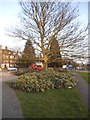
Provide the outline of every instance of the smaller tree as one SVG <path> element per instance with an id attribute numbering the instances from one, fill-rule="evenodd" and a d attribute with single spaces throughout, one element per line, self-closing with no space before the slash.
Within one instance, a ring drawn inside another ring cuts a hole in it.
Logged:
<path id="1" fill-rule="evenodd" d="M 79 65 L 79 64 L 74 61 L 72 61 L 72 65 L 75 70 Z"/>
<path id="2" fill-rule="evenodd" d="M 62 60 L 60 52 L 60 48 L 58 42 L 55 37 L 54 37 L 51 44 L 50 49 L 50 54 L 48 56 L 49 60 L 48 58 L 48 66 L 53 67 L 61 67 L 62 65 Z"/>
<path id="3" fill-rule="evenodd" d="M 31 64 L 36 60 L 36 56 L 34 48 L 32 45 L 30 40 L 26 40 L 28 41 L 26 42 L 24 50 L 22 56 L 19 60 L 20 66 L 25 67 L 27 67 Z"/>

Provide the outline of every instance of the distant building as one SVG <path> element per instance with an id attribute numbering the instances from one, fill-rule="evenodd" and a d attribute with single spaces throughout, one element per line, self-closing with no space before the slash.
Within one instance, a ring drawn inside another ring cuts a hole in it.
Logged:
<path id="1" fill-rule="evenodd" d="M 16 62 L 18 58 L 18 52 L 13 51 L 8 49 L 6 45 L 5 49 L 0 50 L 2 51 L 1 54 L 2 54 L 1 57 L 2 55 L 1 60 L 1 66 L 2 68 L 15 67 L 16 66 Z"/>

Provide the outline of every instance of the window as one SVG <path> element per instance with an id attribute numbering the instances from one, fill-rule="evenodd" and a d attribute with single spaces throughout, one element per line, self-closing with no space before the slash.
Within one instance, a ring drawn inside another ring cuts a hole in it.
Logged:
<path id="1" fill-rule="evenodd" d="M 10 60 L 10 63 L 12 63 L 12 60 Z"/>
<path id="2" fill-rule="evenodd" d="M 3 63 L 8 63 L 8 60 L 4 60 Z"/>
<path id="3" fill-rule="evenodd" d="M 5 63 L 5 60 L 2 62 Z"/>
<path id="4" fill-rule="evenodd" d="M 3 58 L 5 58 L 5 55 L 3 55 Z"/>
<path id="5" fill-rule="evenodd" d="M 11 54 L 11 52 L 8 53 Z"/>
<path id="6" fill-rule="evenodd" d="M 8 55 L 6 55 L 6 59 L 8 59 Z"/>
<path id="7" fill-rule="evenodd" d="M 6 63 L 8 63 L 8 60 L 6 60 Z"/>
<path id="8" fill-rule="evenodd" d="M 11 59 L 15 57 L 11 55 L 10 57 Z"/>

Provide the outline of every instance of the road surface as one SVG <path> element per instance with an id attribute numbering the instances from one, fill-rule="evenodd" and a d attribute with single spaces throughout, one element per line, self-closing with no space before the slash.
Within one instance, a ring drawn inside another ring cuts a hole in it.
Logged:
<path id="1" fill-rule="evenodd" d="M 8 81 L 15 80 L 17 77 L 11 74 L 9 73 L 11 72 L 3 72 L 1 73 L 0 71 L 0 80 L 2 77 L 2 118 L 24 118 L 23 115 L 23 113 L 19 102 L 16 95 L 14 90 L 11 88 L 5 83 L 4 82 Z"/>

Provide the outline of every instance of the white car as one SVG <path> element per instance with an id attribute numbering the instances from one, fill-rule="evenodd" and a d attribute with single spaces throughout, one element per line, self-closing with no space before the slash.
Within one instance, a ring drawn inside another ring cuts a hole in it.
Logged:
<path id="1" fill-rule="evenodd" d="M 8 67 L 8 71 L 17 71 L 18 69 L 14 67 Z"/>
<path id="2" fill-rule="evenodd" d="M 62 68 L 63 69 L 67 69 L 67 65 L 63 65 Z"/>

